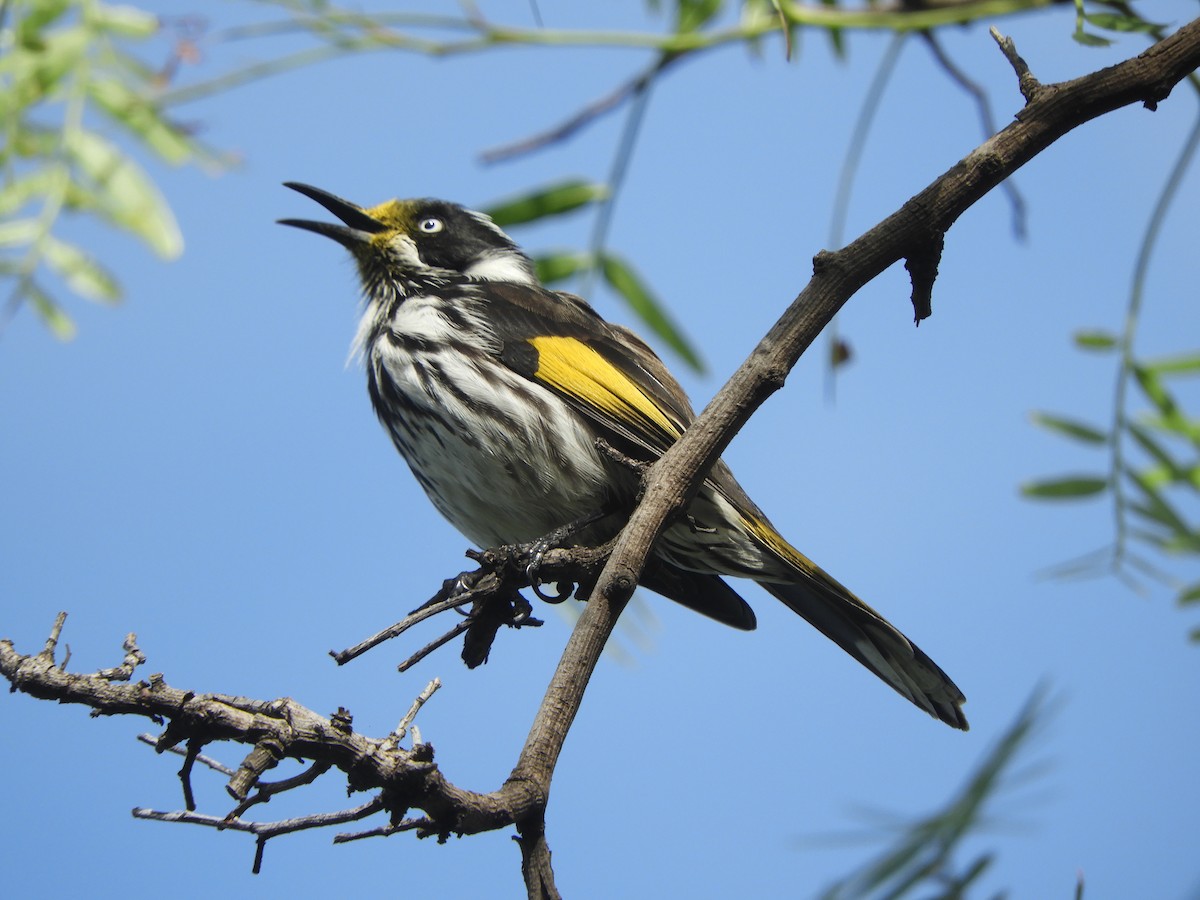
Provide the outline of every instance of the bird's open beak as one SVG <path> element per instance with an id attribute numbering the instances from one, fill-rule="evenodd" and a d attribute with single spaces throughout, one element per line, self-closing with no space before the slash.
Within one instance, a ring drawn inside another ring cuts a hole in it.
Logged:
<path id="1" fill-rule="evenodd" d="M 386 230 L 386 226 L 366 213 L 362 208 L 330 193 L 302 183 L 285 181 L 284 185 L 314 200 L 337 217 L 344 225 L 300 219 L 279 219 L 278 223 L 310 231 L 331 238 L 351 250 L 369 241 L 370 236 Z"/>

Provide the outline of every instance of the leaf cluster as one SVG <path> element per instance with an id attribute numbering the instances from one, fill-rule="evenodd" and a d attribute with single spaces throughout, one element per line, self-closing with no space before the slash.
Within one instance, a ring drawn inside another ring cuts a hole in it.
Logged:
<path id="1" fill-rule="evenodd" d="M 1104 454 L 1103 468 L 1033 481 L 1022 486 L 1025 497 L 1053 501 L 1104 498 L 1112 502 L 1117 530 L 1112 545 L 1055 568 L 1057 576 L 1082 576 L 1112 571 L 1139 587 L 1131 571 L 1159 581 L 1176 584 L 1179 604 L 1200 602 L 1200 581 L 1181 584 L 1134 549 L 1135 543 L 1172 559 L 1200 560 L 1200 415 L 1186 410 L 1176 386 L 1200 375 L 1200 351 L 1147 359 L 1136 359 L 1128 349 L 1128 339 L 1099 329 L 1077 332 L 1074 345 L 1084 353 L 1121 354 L 1113 420 L 1107 427 L 1064 415 L 1038 412 L 1033 422 L 1052 433 Z M 1200 641 L 1200 629 L 1195 629 L 1191 638 Z M 1140 400 L 1140 408 L 1133 412 L 1131 405 Z"/>
<path id="2" fill-rule="evenodd" d="M 169 206 L 150 175 L 126 148 L 131 146 L 158 159 L 176 165 L 208 157 L 192 135 L 166 116 L 155 99 L 163 75 L 147 66 L 130 50 L 157 36 L 161 28 L 158 18 L 140 9 L 92 0 L 16 0 L 5 5 L 7 22 L 0 36 L 0 114 L 5 136 L 0 152 L 0 282 L 7 283 L 6 319 L 28 302 L 57 336 L 68 338 L 75 329 L 61 299 L 63 293 L 107 304 L 117 303 L 123 295 L 118 277 L 88 251 L 62 236 L 62 218 L 68 213 L 90 218 L 135 237 L 162 259 L 173 259 L 183 251 L 183 237 Z"/>

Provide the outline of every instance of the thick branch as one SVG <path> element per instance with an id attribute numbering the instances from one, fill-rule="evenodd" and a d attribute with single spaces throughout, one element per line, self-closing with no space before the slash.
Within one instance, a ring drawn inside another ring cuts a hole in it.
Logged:
<path id="1" fill-rule="evenodd" d="M 754 412 L 783 382 L 802 353 L 857 290 L 902 258 L 936 259 L 935 248 L 959 216 L 1033 157 L 1079 125 L 1124 106 L 1140 102 L 1152 111 L 1177 83 L 1200 66 L 1200 20 L 1195 20 L 1133 59 L 1063 84 L 1042 85 L 1012 124 L 982 144 L 900 208 L 841 251 L 816 255 L 812 279 L 688 431 L 647 474 L 643 499 L 623 531 L 564 652 L 514 773 L 549 787 L 549 779 L 589 679 L 646 562 L 651 547 L 671 518 L 680 514 L 723 449 Z M 914 284 L 924 293 L 930 286 L 928 272 Z M 1032 77 L 1026 71 L 1021 87 L 1028 90 Z"/>

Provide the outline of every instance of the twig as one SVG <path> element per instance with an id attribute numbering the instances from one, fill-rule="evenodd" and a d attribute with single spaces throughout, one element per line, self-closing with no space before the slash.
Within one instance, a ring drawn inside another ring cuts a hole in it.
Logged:
<path id="1" fill-rule="evenodd" d="M 126 637 L 122 646 L 126 654 L 121 664 L 116 667 L 100 670 L 97 674 L 102 678 L 112 681 L 129 681 L 137 667 L 146 662 L 146 655 L 138 648 L 136 634 L 131 632 Z"/>
<path id="2" fill-rule="evenodd" d="M 67 616 L 66 611 L 60 611 L 57 615 L 49 635 L 42 650 L 39 654 L 39 657 L 53 664 L 55 651 L 61 635 Z"/>
<path id="3" fill-rule="evenodd" d="M 408 711 L 402 718 L 393 732 L 388 736 L 388 741 L 394 745 L 398 745 L 405 737 L 410 726 L 423 706 L 443 684 L 439 678 L 434 678 L 427 684 L 425 688 L 414 700 Z"/>
<path id="4" fill-rule="evenodd" d="M 223 775 L 231 776 L 237 771 L 204 754 L 196 754 L 194 760 Z M 158 738 L 148 733 L 140 733 L 136 739 L 157 749 Z M 173 753 L 182 756 L 186 756 L 188 752 L 175 747 L 162 748 L 159 752 Z"/>
<path id="5" fill-rule="evenodd" d="M 1015 44 L 1011 38 L 1003 35 L 992 25 L 989 32 L 1018 77 L 1019 90 L 1029 105 L 1046 89 L 1031 72 L 1026 62 L 1016 51 Z"/>
<path id="6" fill-rule="evenodd" d="M 472 620 L 464 619 L 442 635 L 429 643 L 397 665 L 397 671 L 401 673 L 405 672 L 445 644 L 467 631 L 472 625 Z"/>
<path id="7" fill-rule="evenodd" d="M 236 819 L 241 817 L 246 811 L 258 804 L 269 802 L 272 797 L 278 794 L 313 783 L 318 778 L 330 770 L 333 765 L 327 761 L 317 761 L 302 772 L 294 776 L 275 782 L 258 782 L 256 793 L 244 800 L 228 814 L 228 818 Z"/>
<path id="8" fill-rule="evenodd" d="M 436 823 L 427 817 L 407 818 L 395 824 L 357 832 L 336 834 L 332 842 L 336 844 L 346 843 L 372 837 L 386 837 L 394 834 L 417 829 L 427 832 L 425 836 L 437 832 Z"/>
<path id="9" fill-rule="evenodd" d="M 678 54 L 663 53 L 659 56 L 654 63 L 635 76 L 619 85 L 607 94 L 587 104 L 574 114 L 556 126 L 522 139 L 483 151 L 480 155 L 480 161 L 486 164 L 493 164 L 538 151 L 550 145 L 566 141 L 584 128 L 618 107 L 644 89 L 648 83 L 674 61 L 682 57 Z"/>
<path id="10" fill-rule="evenodd" d="M 340 651 L 329 650 L 329 655 L 341 666 L 378 645 L 401 635 L 414 626 L 431 617 L 455 608 L 469 601 L 468 597 L 457 596 L 446 600 L 440 591 L 435 597 L 394 624 L 348 648 Z"/>
<path id="11" fill-rule="evenodd" d="M 238 819 L 225 818 L 185 811 L 166 812 L 143 808 L 133 808 L 132 815 L 136 818 L 144 820 L 199 825 L 224 830 L 242 831 L 257 836 L 255 859 L 252 870 L 255 875 L 261 872 L 263 853 L 267 841 L 273 837 L 314 828 L 328 827 L 362 819 L 384 809 L 383 801 L 377 797 L 359 806 L 351 809 L 329 813 L 323 813 L 271 822 L 244 822 Z"/>

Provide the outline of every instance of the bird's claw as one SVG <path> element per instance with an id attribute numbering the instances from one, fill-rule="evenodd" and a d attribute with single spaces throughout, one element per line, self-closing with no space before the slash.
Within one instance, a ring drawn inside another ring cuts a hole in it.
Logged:
<path id="1" fill-rule="evenodd" d="M 525 574 L 535 595 L 544 602 L 554 604 L 561 603 L 569 597 L 574 588 L 574 584 L 570 582 L 556 582 L 556 594 L 547 594 L 542 588 L 543 583 L 540 578 L 540 570 L 545 553 L 550 549 L 550 544 L 543 540 L 539 540 L 535 545 L 531 553 L 531 560 L 525 569 Z"/>
<path id="2" fill-rule="evenodd" d="M 452 598 L 470 592 L 474 587 L 473 573 L 467 572 L 462 572 L 453 581 L 448 590 L 447 597 Z M 466 617 L 470 615 L 472 611 L 461 605 L 456 605 L 454 608 L 460 615 Z"/>

